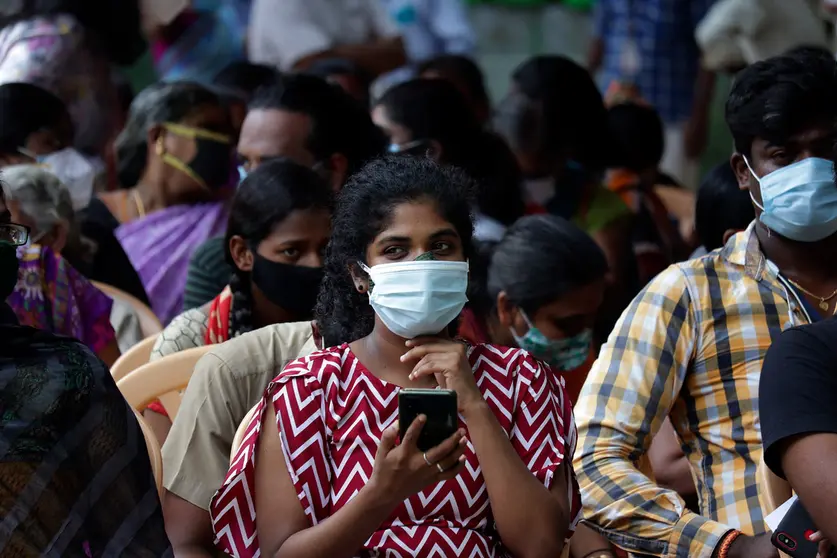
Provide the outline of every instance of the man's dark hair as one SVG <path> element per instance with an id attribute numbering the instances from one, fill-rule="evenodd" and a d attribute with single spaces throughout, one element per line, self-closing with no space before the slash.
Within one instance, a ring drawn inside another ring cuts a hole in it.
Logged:
<path id="1" fill-rule="evenodd" d="M 426 72 L 434 72 L 445 78 L 462 84 L 466 87 L 471 100 L 483 104 L 487 107 L 491 106 L 485 83 L 484 73 L 473 59 L 464 55 L 446 54 L 435 57 L 424 62 L 419 66 L 418 73 L 420 76 Z"/>
<path id="2" fill-rule="evenodd" d="M 242 95 L 247 98 L 253 95 L 258 89 L 275 85 L 278 81 L 281 75 L 277 69 L 269 66 L 241 61 L 231 63 L 221 70 L 212 80 L 212 85 L 217 88 Z"/>
<path id="3" fill-rule="evenodd" d="M 0 86 L 0 154 L 17 154 L 19 148 L 24 147 L 30 134 L 43 129 L 58 129 L 63 119 L 70 119 L 69 114 L 63 102 L 53 94 L 37 86 L 26 83 L 7 83 Z"/>
<path id="4" fill-rule="evenodd" d="M 307 143 L 308 150 L 319 160 L 323 160 L 338 152 L 348 159 L 348 171 L 350 175 L 358 170 L 368 161 L 382 154 L 387 144 L 384 134 L 372 121 L 368 111 L 340 87 L 330 84 L 318 77 L 305 74 L 284 75 L 276 86 L 259 89 L 249 104 L 249 110 L 281 110 L 305 114 L 311 118 L 312 130 Z"/>
<path id="5" fill-rule="evenodd" d="M 422 140 L 435 140 L 442 147 L 441 162 L 462 168 L 478 183 L 477 206 L 480 212 L 508 226 L 524 215 L 525 209 L 521 187 L 523 177 L 513 153 L 500 137 L 482 128 L 469 108 L 466 100 L 453 83 L 440 79 L 414 79 L 395 86 L 382 96 L 377 105 L 384 107 L 390 121 L 410 131 L 413 139 Z"/>
<path id="6" fill-rule="evenodd" d="M 726 120 L 733 137 L 736 151 L 746 156 L 750 155 L 752 143 L 757 137 L 778 145 L 784 145 L 793 136 L 813 126 L 837 124 L 837 63 L 833 56 L 818 49 L 802 48 L 787 54 L 756 63 L 743 70 L 737 75 L 726 104 Z"/>
<path id="7" fill-rule="evenodd" d="M 653 107 L 631 103 L 623 103 L 610 108 L 608 114 L 611 136 L 613 143 L 613 166 L 626 168 L 638 172 L 651 168 L 656 168 L 663 156 L 665 144 L 663 123 L 657 111 Z"/>
<path id="8" fill-rule="evenodd" d="M 539 145 L 540 152 L 570 156 L 589 170 L 603 170 L 609 166 L 612 148 L 609 133 L 607 113 L 602 96 L 593 78 L 585 68 L 566 57 L 554 55 L 543 55 L 528 59 L 513 72 L 512 79 L 518 90 L 531 106 L 519 107 L 518 114 L 522 121 L 529 122 L 534 118 L 541 124 L 530 129 L 518 122 L 517 133 L 536 137 L 514 139 L 515 143 Z"/>
<path id="9" fill-rule="evenodd" d="M 702 180 L 697 196 L 695 214 L 695 227 L 699 241 L 709 252 L 722 246 L 725 232 L 729 230 L 744 230 L 756 216 L 748 192 L 740 189 L 736 176 L 729 162 L 723 162 L 712 169 Z"/>

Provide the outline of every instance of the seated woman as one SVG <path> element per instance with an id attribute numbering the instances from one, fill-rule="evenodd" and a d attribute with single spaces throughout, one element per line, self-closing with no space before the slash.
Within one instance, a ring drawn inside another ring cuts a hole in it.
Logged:
<path id="1" fill-rule="evenodd" d="M 79 341 L 17 324 L 14 314 L 3 302 L 17 284 L 19 262 L 14 247 L 22 248 L 27 239 L 25 226 L 12 224 L 0 194 L 0 373 L 0 479 L 0 516 L 4 520 L 0 546 L 1 556 L 117 556 L 154 557 L 172 555 L 144 438 L 134 414 L 115 385 L 107 366 Z"/>
<path id="2" fill-rule="evenodd" d="M 311 320 L 323 272 L 323 256 L 330 232 L 332 192 L 328 184 L 313 170 L 287 160 L 275 159 L 264 163 L 248 175 L 238 188 L 233 199 L 225 240 L 227 261 L 235 270 L 227 287 L 209 304 L 183 313 L 172 321 L 157 339 L 151 354 L 151 361 L 193 347 L 224 342 L 243 333 L 277 323 Z M 152 404 L 144 414 L 163 442 L 171 424 L 160 404 Z"/>
<path id="3" fill-rule="evenodd" d="M 94 243 L 81 234 L 73 210 L 70 193 L 57 177 L 43 167 L 34 165 L 15 165 L 4 168 L 2 178 L 6 192 L 6 203 L 15 222 L 29 227 L 32 242 L 48 247 L 63 258 L 85 278 L 92 279 L 87 273 L 93 254 L 97 248 Z M 136 311 L 127 303 L 115 299 L 109 319 L 116 333 L 120 353 L 125 351 L 143 339 L 143 334 Z M 122 251 L 114 237 L 115 247 Z"/>
<path id="4" fill-rule="evenodd" d="M 226 200 L 232 192 L 233 177 L 231 127 L 228 112 L 215 94 L 197 84 L 185 83 L 158 83 L 141 92 L 133 101 L 126 126 L 117 139 L 115 147 L 120 184 L 126 189 L 101 194 L 90 202 L 85 218 L 115 233 L 142 281 L 154 311 L 163 323 L 167 323 L 181 311 L 188 263 L 194 249 L 207 239 L 222 232 L 227 216 Z"/>
<path id="5" fill-rule="evenodd" d="M 64 104 L 50 93 L 33 85 L 18 83 L 0 84 L 0 168 L 18 164 L 39 163 L 60 179 L 69 192 L 72 211 L 83 212 L 90 202 L 98 170 L 88 158 L 71 147 L 74 129 Z M 78 232 L 85 237 L 96 241 L 85 243 L 85 249 L 82 253 L 70 241 L 61 254 L 88 279 L 111 285 L 147 303 L 148 299 L 142 282 L 112 230 L 81 218 Z"/>
<path id="6" fill-rule="evenodd" d="M 475 117 L 465 98 L 452 83 L 447 80 L 417 79 L 397 85 L 382 96 L 372 111 L 373 121 L 389 135 L 391 153 L 428 156 L 442 163 L 458 166 L 470 174 L 477 181 L 475 233 L 476 238 L 499 240 L 506 228 L 523 216 L 525 207 L 522 192 L 522 175 L 512 153 L 500 137 L 484 130 Z"/>
<path id="7" fill-rule="evenodd" d="M 575 401 L 596 354 L 599 340 L 594 339 L 592 330 L 604 296 L 606 283 L 607 265 L 603 252 L 589 236 L 573 224 L 557 216 L 539 215 L 525 217 L 512 226 L 503 239 L 493 250 L 485 279 L 485 292 L 490 301 L 491 312 L 482 318 L 489 336 L 486 342 L 523 349 L 547 364 L 564 379 L 570 400 Z"/>
<path id="8" fill-rule="evenodd" d="M 523 351 L 500 349 L 492 345 L 467 346 L 448 335 L 465 302 L 472 243 L 470 180 L 454 168 L 442 167 L 428 158 L 398 157 L 374 161 L 353 177 L 340 194 L 317 313 L 327 343 L 343 343 L 290 363 L 268 388 L 228 475 L 209 507 L 220 548 L 236 556 L 339 557 L 401 554 L 405 548 L 414 556 L 559 556 L 576 521 L 580 502 L 570 463 L 575 437 L 572 413 L 565 391 L 544 366 Z M 415 444 L 423 423 L 422 415 L 411 424 L 398 444 L 398 393 L 402 388 L 441 388 L 456 391 L 461 428 L 440 445 L 422 453 Z"/>
<path id="9" fill-rule="evenodd" d="M 78 339 L 96 353 L 99 358 L 110 367 L 120 355 L 115 333 L 110 321 L 113 300 L 97 289 L 64 259 L 47 246 L 29 242 L 29 228 L 19 224 L 23 241 L 17 243 L 17 257 L 19 261 L 18 280 L 11 293 L 5 300 L 14 312 L 21 324 Z M 11 219 L 11 215 L 20 216 L 15 204 L 10 201 L 8 207 L 4 204 L 2 208 L 7 220 Z M 7 190 L 8 186 L 3 186 L 0 190 Z"/>

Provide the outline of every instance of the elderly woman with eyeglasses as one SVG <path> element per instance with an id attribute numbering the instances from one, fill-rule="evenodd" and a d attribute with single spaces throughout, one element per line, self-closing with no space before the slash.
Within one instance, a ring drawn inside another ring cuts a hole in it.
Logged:
<path id="1" fill-rule="evenodd" d="M 14 246 L 19 264 L 16 284 L 6 300 L 21 324 L 77 339 L 94 351 L 109 367 L 120 355 L 115 333 L 110 321 L 113 301 L 95 287 L 60 254 L 69 246 L 76 244 L 73 249 L 80 250 L 81 241 L 74 229 L 69 192 L 44 170 L 29 166 L 25 168 L 7 167 L 0 182 L 6 200 L 2 210 L 6 221 L 0 231 L 0 243 Z M 39 183 L 40 187 L 26 186 Z"/>

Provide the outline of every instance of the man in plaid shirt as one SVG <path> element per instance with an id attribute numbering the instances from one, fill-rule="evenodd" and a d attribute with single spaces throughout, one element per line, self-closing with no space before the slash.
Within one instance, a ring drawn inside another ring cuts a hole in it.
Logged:
<path id="1" fill-rule="evenodd" d="M 764 515 L 759 500 L 756 470 L 762 456 L 758 393 L 762 362 L 770 344 L 784 329 L 830 317 L 837 312 L 837 187 L 834 183 L 834 146 L 837 140 L 837 62 L 827 54 L 810 49 L 756 63 L 738 74 L 725 110 L 736 148 L 731 160 L 739 185 L 751 195 L 757 218 L 746 230 L 733 236 L 723 248 L 698 259 L 676 264 L 660 274 L 638 295 L 619 320 L 587 378 L 575 409 L 580 438 L 574 464 L 581 489 L 586 522 L 615 544 L 637 555 L 676 558 L 769 558 L 779 556 L 765 533 Z M 658 487 L 638 466 L 666 417 L 670 418 L 693 470 L 701 515 L 690 512 L 676 492 Z"/>
<path id="2" fill-rule="evenodd" d="M 666 147 L 661 169 L 689 188 L 696 189 L 698 180 L 698 158 L 705 149 L 708 129 L 708 114 L 714 83 L 714 74 L 700 69 L 700 51 L 695 41 L 695 29 L 715 0 L 597 0 L 594 9 L 594 39 L 588 60 L 591 73 L 601 70 L 601 84 L 604 89 L 619 85 L 636 89 L 639 95 L 656 109 L 665 123 Z"/>

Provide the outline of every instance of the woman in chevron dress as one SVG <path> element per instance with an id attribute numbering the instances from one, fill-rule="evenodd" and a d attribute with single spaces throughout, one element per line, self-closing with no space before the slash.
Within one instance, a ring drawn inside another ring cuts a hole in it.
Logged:
<path id="1" fill-rule="evenodd" d="M 337 345 L 290 363 L 268 388 L 210 510 L 219 548 L 239 557 L 458 557 L 559 556 L 578 518 L 580 502 L 571 464 L 576 438 L 571 408 L 561 380 L 525 351 L 488 345 L 466 346 L 449 335 L 466 300 L 467 260 L 471 252 L 470 180 L 459 172 L 422 158 L 391 157 L 373 162 L 355 176 L 340 195 L 316 314 L 327 342 Z M 432 388 L 455 390 L 459 409 L 459 430 L 440 445 L 423 453 L 415 445 L 424 420 L 420 416 L 398 441 L 398 392 L 403 388 Z"/>

